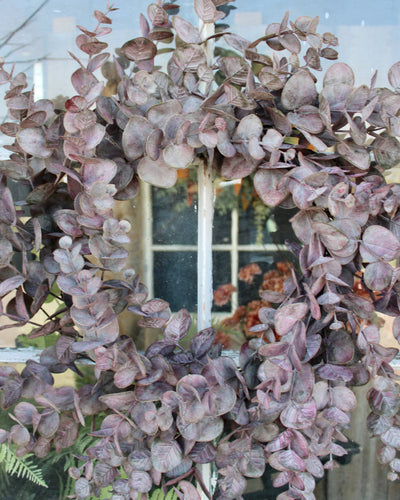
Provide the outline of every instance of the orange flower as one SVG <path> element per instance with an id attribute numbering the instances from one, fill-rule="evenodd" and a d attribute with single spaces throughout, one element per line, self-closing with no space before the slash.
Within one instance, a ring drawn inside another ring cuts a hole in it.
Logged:
<path id="1" fill-rule="evenodd" d="M 254 279 L 254 275 L 257 275 L 262 274 L 262 271 L 258 264 L 254 263 L 250 263 L 240 269 L 238 276 L 241 281 L 243 281 L 248 284 L 252 284 Z"/>
<path id="2" fill-rule="evenodd" d="M 226 304 L 231 300 L 232 292 L 236 291 L 237 290 L 231 283 L 222 285 L 217 289 L 213 292 L 214 304 L 217 306 L 222 306 Z"/>

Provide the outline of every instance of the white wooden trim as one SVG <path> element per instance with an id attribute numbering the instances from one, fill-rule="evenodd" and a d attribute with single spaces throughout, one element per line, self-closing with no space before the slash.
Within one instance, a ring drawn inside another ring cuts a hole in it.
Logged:
<path id="1" fill-rule="evenodd" d="M 151 185 L 145 182 L 141 182 L 141 188 L 143 223 L 142 253 L 143 271 L 143 280 L 148 288 L 150 298 L 154 298 L 154 257 L 153 234 L 153 217 L 152 208 Z"/>
<path id="2" fill-rule="evenodd" d="M 227 251 L 229 252 L 233 250 L 250 252 L 259 251 L 270 251 L 274 252 L 279 251 L 286 251 L 287 249 L 286 245 L 270 244 L 257 245 L 255 244 L 246 245 L 234 244 L 213 244 L 212 247 L 213 251 Z M 163 245 L 159 244 L 151 245 L 152 252 L 184 251 L 197 251 L 198 247 L 197 245 L 173 244 L 167 244 Z"/>
<path id="3" fill-rule="evenodd" d="M 211 312 L 212 308 L 213 295 L 212 256 L 212 241 L 213 219 L 214 210 L 213 205 L 213 191 L 212 166 L 204 163 L 198 168 L 198 228 L 197 273 L 198 284 L 197 297 L 197 327 L 198 331 L 211 326 L 212 318 Z"/>
<path id="4" fill-rule="evenodd" d="M 237 291 L 232 293 L 231 302 L 231 309 L 232 313 L 237 309 L 239 297 L 238 288 L 239 280 L 238 278 L 239 268 L 239 216 L 238 210 L 237 208 L 232 211 L 231 216 L 231 284 L 236 287 Z"/>
<path id="5" fill-rule="evenodd" d="M 0 348 L 0 363 L 26 363 L 27 360 L 31 359 L 35 361 L 39 361 L 42 349 L 32 348 L 34 347 L 22 348 L 9 348 Z M 224 350 L 221 355 L 232 358 L 239 367 L 239 351 L 233 350 Z M 390 364 L 394 370 L 400 370 L 400 354 L 398 354 Z M 92 360 L 84 359 L 78 359 L 75 364 L 93 364 Z"/>

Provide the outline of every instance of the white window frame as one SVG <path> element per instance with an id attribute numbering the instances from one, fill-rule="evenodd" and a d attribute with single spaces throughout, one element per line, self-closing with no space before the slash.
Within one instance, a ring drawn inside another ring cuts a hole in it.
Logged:
<path id="1" fill-rule="evenodd" d="M 142 253 L 143 257 L 143 280 L 149 290 L 149 296 L 153 299 L 155 295 L 154 284 L 154 254 L 157 252 L 198 252 L 199 246 L 191 244 L 166 244 L 154 243 L 153 238 L 153 211 L 152 188 L 148 183 L 142 183 L 141 188 L 143 219 L 142 227 L 144 228 Z M 239 284 L 238 274 L 240 269 L 239 264 L 239 255 L 243 252 L 271 252 L 288 251 L 287 245 L 281 244 L 270 243 L 256 244 L 239 244 L 239 209 L 236 208 L 231 211 L 230 218 L 230 242 L 221 244 L 211 244 L 212 252 L 221 251 L 229 253 L 230 259 L 230 283 L 237 289 Z M 213 317 L 224 316 L 228 314 L 233 314 L 239 305 L 239 293 L 236 289 L 232 294 L 230 313 L 213 313 Z M 169 297 L 161 297 L 167 301 Z M 199 207 L 196 211 L 200 212 Z"/>

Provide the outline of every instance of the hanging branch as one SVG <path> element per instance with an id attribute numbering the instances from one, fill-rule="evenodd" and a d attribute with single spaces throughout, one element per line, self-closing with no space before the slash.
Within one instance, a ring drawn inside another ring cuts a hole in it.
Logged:
<path id="1" fill-rule="evenodd" d="M 6 39 L 2 42 L 0 44 L 0 49 L 4 47 L 11 39 L 25 27 L 36 15 L 49 1 L 50 0 L 44 0 L 32 14 L 25 19 L 18 27 L 7 35 L 6 34 Z"/>

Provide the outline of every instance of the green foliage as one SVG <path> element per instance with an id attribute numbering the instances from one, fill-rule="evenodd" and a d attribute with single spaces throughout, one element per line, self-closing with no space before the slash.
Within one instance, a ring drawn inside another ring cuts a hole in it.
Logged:
<path id="1" fill-rule="evenodd" d="M 158 489 L 154 490 L 152 494 L 151 495 L 150 500 L 178 500 L 178 498 L 174 490 L 172 489 L 169 490 L 166 495 L 164 493 L 162 487 Z M 146 500 L 144 498 L 142 499 L 140 496 L 140 500 Z"/>
<path id="2" fill-rule="evenodd" d="M 43 478 L 42 470 L 38 466 L 34 464 L 30 458 L 32 454 L 26 455 L 23 459 L 17 456 L 6 444 L 2 444 L 0 448 L 0 463 L 5 469 L 8 474 L 15 475 L 19 478 L 28 480 L 35 484 L 48 488 L 46 483 Z"/>

